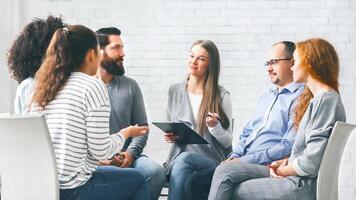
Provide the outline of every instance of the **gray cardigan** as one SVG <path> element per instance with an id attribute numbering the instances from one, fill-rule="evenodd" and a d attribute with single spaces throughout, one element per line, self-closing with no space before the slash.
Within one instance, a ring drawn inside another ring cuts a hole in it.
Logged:
<path id="1" fill-rule="evenodd" d="M 339 95 L 336 91 L 324 91 L 315 96 L 311 101 L 301 121 L 288 163 L 292 165 L 293 169 L 297 172 L 298 176 L 291 176 L 286 178 L 293 180 L 292 181 L 296 184 L 295 187 L 310 187 L 311 194 L 303 194 L 307 197 L 314 196 L 316 187 L 316 177 L 317 177 L 321 161 L 325 149 L 329 138 L 336 121 L 346 122 L 346 118 L 345 111 Z"/>
<path id="2" fill-rule="evenodd" d="M 214 160 L 217 164 L 226 159 L 226 157 L 231 151 L 232 134 L 231 127 L 231 118 L 230 121 L 230 127 L 224 133 L 220 133 L 218 138 L 214 136 L 208 131 L 203 134 L 204 138 L 210 143 L 208 144 L 193 144 L 183 145 L 174 143 L 171 147 L 166 163 L 163 164 L 166 169 L 168 174 L 172 165 L 179 154 L 183 152 L 190 152 L 204 155 Z M 188 93 L 186 89 L 186 83 L 178 83 L 170 86 L 169 90 L 167 110 L 168 120 L 172 122 L 182 122 L 184 123 L 194 130 L 196 130 L 196 125 L 193 112 L 191 107 Z M 220 86 L 219 87 L 220 94 L 222 101 L 226 98 L 230 98 L 230 94 L 227 90 Z M 228 144 L 225 143 L 229 140 Z"/>

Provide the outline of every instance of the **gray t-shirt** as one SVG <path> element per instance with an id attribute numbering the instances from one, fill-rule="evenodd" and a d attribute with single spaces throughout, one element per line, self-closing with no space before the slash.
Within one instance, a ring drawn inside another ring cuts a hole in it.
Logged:
<path id="1" fill-rule="evenodd" d="M 139 86 L 136 81 L 126 76 L 114 76 L 113 80 L 107 85 L 109 96 L 111 108 L 110 119 L 110 134 L 118 132 L 122 129 L 127 127 L 131 125 L 140 125 L 147 124 L 147 119 L 145 107 L 143 98 L 142 93 Z M 130 139 L 129 138 L 125 146 L 129 145 L 128 146 L 126 151 L 132 154 L 134 158 L 138 158 L 142 152 L 146 144 L 148 138 L 148 134 Z"/>

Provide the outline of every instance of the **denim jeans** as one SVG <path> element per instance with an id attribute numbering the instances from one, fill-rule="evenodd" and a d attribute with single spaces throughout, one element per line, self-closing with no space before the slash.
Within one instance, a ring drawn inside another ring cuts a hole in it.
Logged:
<path id="1" fill-rule="evenodd" d="M 188 198 L 186 199 L 193 200 L 204 200 L 208 199 L 210 189 L 212 180 L 216 167 L 211 167 L 213 168 L 209 168 L 193 173 L 186 181 L 185 186 L 185 190 Z"/>
<path id="2" fill-rule="evenodd" d="M 218 164 L 217 162 L 206 156 L 200 154 L 196 154 L 187 152 L 183 152 L 176 158 L 172 166 L 170 174 L 170 184 L 168 198 L 170 200 L 187 200 L 187 194 L 185 190 L 185 186 L 186 182 L 189 178 L 194 172 L 216 167 Z"/>
<path id="3" fill-rule="evenodd" d="M 145 182 L 143 177 L 141 173 L 136 170 L 131 168 L 123 169 L 113 166 L 99 166 L 90 179 L 83 185 L 79 187 L 72 189 L 60 189 L 60 200 L 99 200 L 103 199 L 108 200 L 149 200 L 150 196 Z"/>
<path id="4" fill-rule="evenodd" d="M 141 173 L 144 177 L 146 183 L 148 187 L 151 198 L 151 200 L 156 200 L 159 198 L 162 188 L 166 181 L 166 176 L 165 171 L 161 165 L 160 165 L 152 159 L 144 155 L 141 155 L 140 157 L 135 160 L 131 167 L 135 169 Z"/>

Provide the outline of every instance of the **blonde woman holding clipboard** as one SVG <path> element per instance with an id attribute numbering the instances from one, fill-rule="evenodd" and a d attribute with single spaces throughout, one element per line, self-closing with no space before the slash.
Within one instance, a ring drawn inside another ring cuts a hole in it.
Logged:
<path id="1" fill-rule="evenodd" d="M 231 122 L 232 118 L 232 104 L 229 92 L 224 88 L 218 84 L 220 69 L 220 59 L 218 50 L 215 44 L 209 40 L 198 40 L 192 45 L 188 62 L 188 76 L 186 82 L 171 85 L 169 89 L 167 110 L 168 118 L 171 122 L 182 122 L 194 130 L 206 140 L 210 144 L 178 144 L 179 138 L 171 133 L 165 133 L 164 137 L 167 142 L 172 144 L 167 161 L 164 165 L 166 169 L 170 184 L 169 193 L 169 199 L 188 199 L 189 197 L 186 191 L 190 186 L 187 180 L 195 173 L 207 169 L 215 168 L 222 161 L 226 159 L 226 155 L 231 152 L 232 134 Z"/>

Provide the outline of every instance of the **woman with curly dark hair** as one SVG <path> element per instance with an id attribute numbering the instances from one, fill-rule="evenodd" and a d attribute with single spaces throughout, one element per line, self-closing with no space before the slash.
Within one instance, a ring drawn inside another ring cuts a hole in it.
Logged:
<path id="1" fill-rule="evenodd" d="M 35 19 L 27 25 L 24 28 L 12 45 L 8 53 L 8 68 L 11 75 L 20 84 L 17 89 L 15 100 L 15 113 L 20 114 L 25 112 L 28 108 L 28 104 L 34 81 L 34 76 L 42 63 L 46 50 L 54 33 L 58 28 L 62 28 L 67 25 L 62 21 L 61 17 L 55 17 L 50 15 L 45 19 Z"/>

